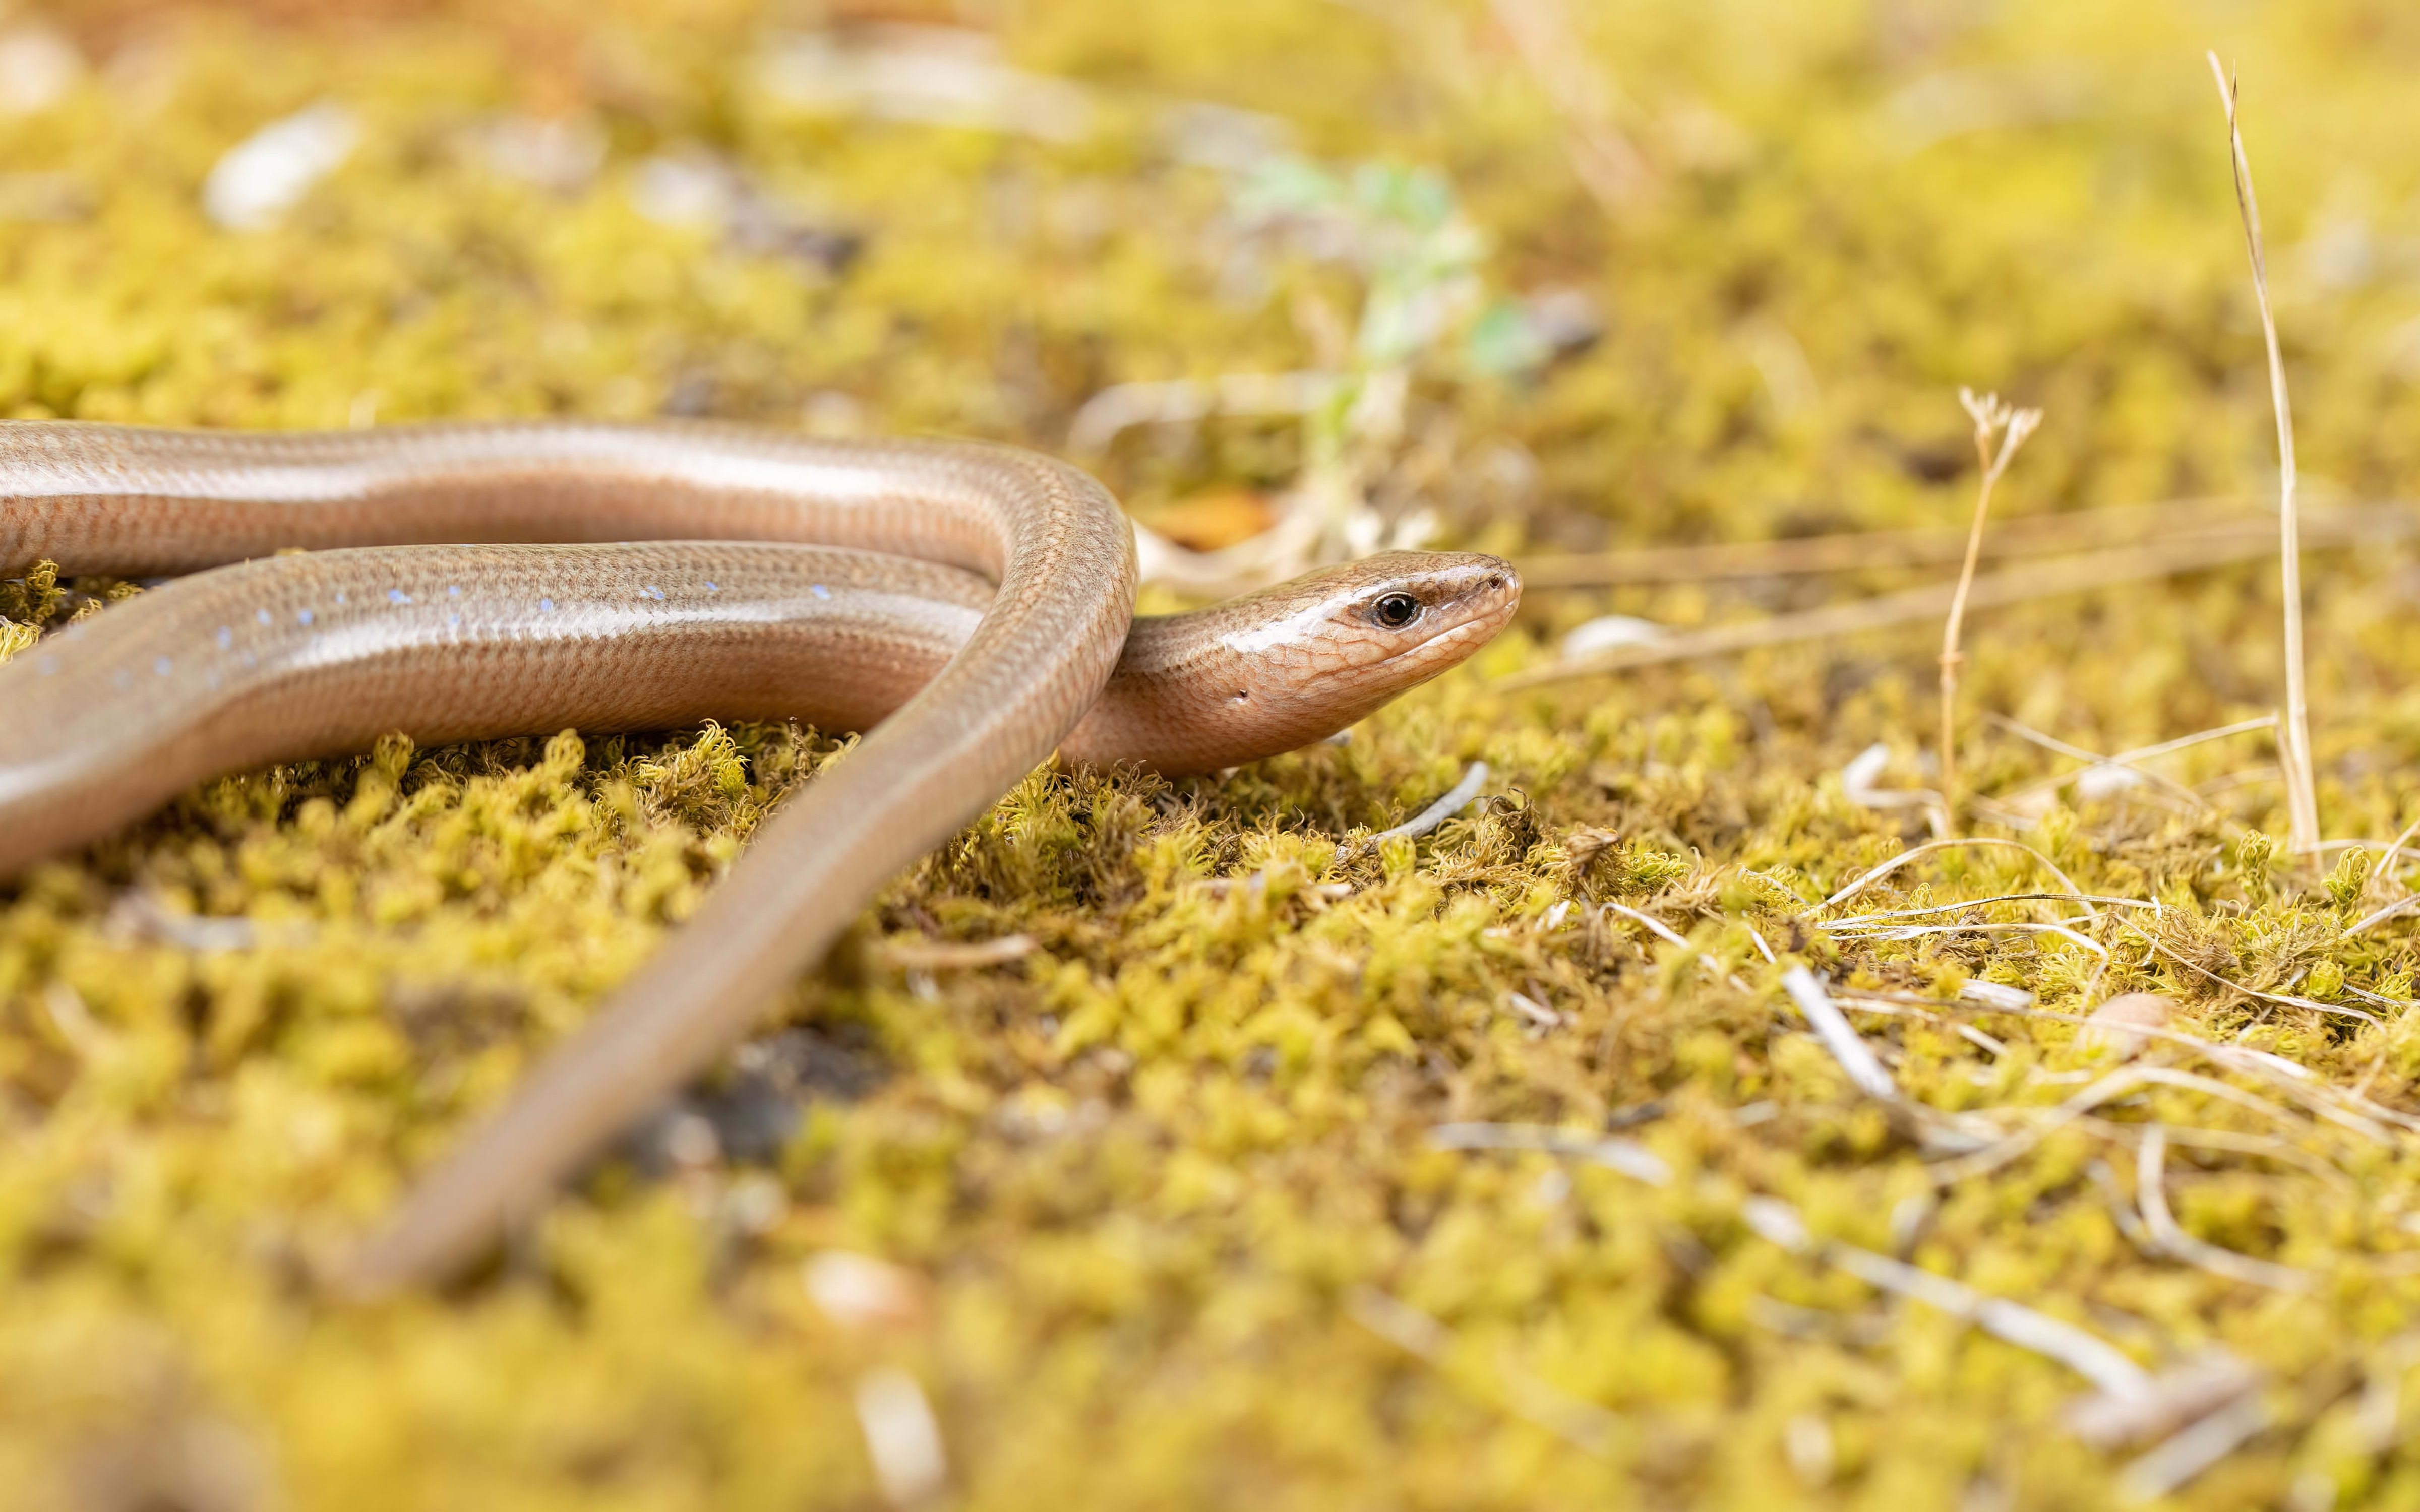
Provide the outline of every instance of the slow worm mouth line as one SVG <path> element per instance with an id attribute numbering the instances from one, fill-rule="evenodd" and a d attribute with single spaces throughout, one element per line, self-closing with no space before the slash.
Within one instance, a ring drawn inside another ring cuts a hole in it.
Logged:
<path id="1" fill-rule="evenodd" d="M 359 606 L 391 604 L 443 615 L 412 630 L 433 655 L 504 644 L 516 619 L 557 613 L 540 562 L 517 552 L 519 596 L 479 571 L 476 542 L 668 544 L 563 546 L 588 576 L 662 604 L 664 563 L 688 564 L 721 596 L 741 580 L 731 565 L 773 541 L 836 548 L 830 578 L 790 602 L 851 619 L 854 677 L 880 677 L 910 637 L 869 601 L 918 597 L 891 579 L 904 558 L 952 608 L 936 673 L 930 624 L 916 664 L 931 680 L 762 825 L 716 896 L 495 1114 L 435 1168 L 337 1281 L 355 1295 L 420 1283 L 458 1271 L 566 1173 L 754 1027 L 764 1005 L 814 963 L 879 887 L 971 821 L 1054 750 L 1105 690 L 1131 623 L 1136 583 L 1131 531 L 1113 498 L 1076 468 L 1015 448 L 933 441 L 833 441 L 725 425 L 535 422 L 297 433 L 209 433 L 49 422 L 0 422 L 0 542 L 24 562 L 48 557 L 68 572 L 145 576 L 205 570 L 109 611 L 107 635 L 60 639 L 50 676 L 15 662 L 0 673 L 0 875 L 124 825 L 192 783 L 331 730 L 380 729 L 379 681 L 311 665 L 295 676 L 288 649 L 331 628 L 333 605 L 377 648 Z M 574 684 L 610 707 L 661 711 L 699 677 L 692 661 L 639 656 L 685 615 L 635 615 L 644 634 L 549 639 L 547 657 L 489 656 L 473 674 L 411 685 L 463 722 L 522 717 Z M 1446 664 L 1498 629 L 1509 614 L 1475 617 L 1412 650 Z M 404 582 L 399 559 L 366 546 L 458 552 L 439 572 Z M 1435 563 L 1501 567 L 1487 558 L 1373 558 L 1364 576 Z M 1229 692 L 1205 666 L 1167 696 L 1218 701 Z M 929 575 L 997 583 L 980 608 Z"/>

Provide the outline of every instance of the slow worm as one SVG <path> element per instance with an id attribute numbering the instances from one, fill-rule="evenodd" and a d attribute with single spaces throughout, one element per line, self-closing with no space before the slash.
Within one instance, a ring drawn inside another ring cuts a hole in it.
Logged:
<path id="1" fill-rule="evenodd" d="M 1520 584 L 1505 563 L 1474 555 L 1388 554 L 1187 615 L 1135 621 L 1132 534 L 1114 501 L 1084 473 L 1036 454 L 962 442 L 830 442 L 735 427 L 527 423 L 280 435 L 165 431 L 62 423 L 0 424 L 0 572 L 48 558 L 70 573 L 194 573 L 42 641 L 0 670 L 0 876 L 138 817 L 194 780 L 248 764 L 356 748 L 392 729 L 429 742 L 544 731 L 659 728 L 708 717 L 793 716 L 869 734 L 768 819 L 706 906 L 419 1187 L 349 1269 L 352 1290 L 371 1294 L 456 1271 L 599 1146 L 739 1040 L 795 973 L 813 964 L 883 883 L 972 819 L 1056 748 L 1069 760 L 1202 771 L 1306 745 L 1464 658 L 1511 618 Z"/>

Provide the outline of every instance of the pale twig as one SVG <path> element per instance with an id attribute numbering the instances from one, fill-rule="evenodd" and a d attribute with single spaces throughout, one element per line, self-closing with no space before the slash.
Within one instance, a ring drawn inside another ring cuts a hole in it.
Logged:
<path id="1" fill-rule="evenodd" d="M 1617 551 L 1521 558 L 1516 563 L 1527 589 L 1680 583 L 1953 564 L 1962 560 L 1967 530 L 1931 528 L 1850 532 L 1774 540 L 1633 547 Z M 2072 554 L 2081 549 L 2217 534 L 2273 541 L 2273 517 L 2266 507 L 2248 508 L 2230 496 L 2102 508 L 2004 519 L 1988 537 L 1985 556 L 1993 560 Z"/>
<path id="2" fill-rule="evenodd" d="M 2149 746 L 2131 748 L 2106 758 L 2110 763 L 2130 764 L 2173 753 L 2198 745 L 2273 727 L 2276 721 L 2273 714 L 2196 732 Z"/>
<path id="3" fill-rule="evenodd" d="M 2416 836 L 2420 834 L 2420 818 L 2415 818 L 2383 850 L 2379 866 L 2365 882 L 2364 894 L 2368 894 L 2390 871 L 2386 862 L 2405 858 L 2405 846 Z"/>
<path id="4" fill-rule="evenodd" d="M 2310 848 L 2309 854 L 2323 856 L 2351 849 L 2360 849 L 2377 853 L 2376 859 L 2381 861 L 2390 857 L 2406 861 L 2420 860 L 2420 849 L 2408 844 L 2408 839 L 2411 832 L 2407 831 L 2395 841 L 2382 841 L 2363 838 L 2350 838 L 2323 841 Z M 2365 892 L 2376 879 L 2377 873 L 2374 869 L 2365 885 Z"/>
<path id="5" fill-rule="evenodd" d="M 1365 847 L 1374 847 L 1391 840 L 1421 837 L 1431 833 L 1476 799 L 1490 775 L 1488 764 L 1483 761 L 1472 762 L 1458 783 L 1446 794 L 1405 823 L 1371 835 L 1364 842 Z"/>
<path id="6" fill-rule="evenodd" d="M 2160 955 L 2196 973 L 2209 980 L 2256 1000 L 2352 1018 L 2374 1027 L 2381 1026 L 2381 1021 L 2375 1016 L 2357 1010 L 2289 995 L 2273 994 L 2252 988 L 2224 977 L 2191 960 L 2125 918 L 2120 918 L 2116 922 L 2135 934 Z"/>
<path id="7" fill-rule="evenodd" d="M 2010 1052 L 2006 1043 L 1965 1023 L 1956 1023 L 1951 1026 L 1960 1036 L 1997 1058 L 2005 1059 Z M 1937 1016 L 1926 1015 L 1938 1022 Z"/>
<path id="8" fill-rule="evenodd" d="M 1030 935 L 1014 933 L 977 942 L 937 941 L 914 937 L 892 938 L 880 941 L 876 953 L 885 964 L 905 970 L 929 971 L 976 968 L 1016 962 L 1033 952 L 1038 943 Z"/>
<path id="9" fill-rule="evenodd" d="M 2040 424 L 2041 411 L 2032 409 L 2009 409 L 1995 393 L 1978 397 L 1971 389 L 1961 387 L 1959 400 L 1972 421 L 1980 475 L 1969 539 L 1948 613 L 1939 660 L 1941 738 L 1939 755 L 1944 800 L 1953 825 L 1959 795 L 1955 743 L 1957 688 L 1963 657 L 1960 640 L 1965 610 L 1980 557 L 1988 509 L 1996 485 L 2018 449 Z"/>
<path id="10" fill-rule="evenodd" d="M 1941 794 L 1928 789 L 1884 789 L 1874 785 L 1888 765 L 1891 753 L 1886 743 L 1876 741 L 1842 767 L 1839 774 L 1842 794 L 1849 801 L 1869 809 L 1921 808 L 1926 813 L 1928 822 L 1936 839 L 1947 835 L 1950 818 Z"/>
<path id="11" fill-rule="evenodd" d="M 1688 940 L 1668 926 L 1639 911 L 1615 902 L 1607 902 L 1600 904 L 1601 910 L 1618 913 L 1642 925 L 1668 943 L 1695 951 L 1696 948 Z M 1713 956 L 1701 951 L 1696 951 L 1702 963 L 1720 970 L 1719 964 Z"/>
<path id="12" fill-rule="evenodd" d="M 2047 1109 L 2043 1118 L 1984 1147 L 1932 1165 L 1927 1174 L 1935 1186 L 1946 1187 L 1997 1169 L 2040 1146 L 2050 1135 L 2071 1125 L 2095 1109 L 2148 1085 L 2164 1085 L 2201 1092 L 2285 1123 L 2286 1113 L 2250 1093 L 2213 1079 L 2165 1068 L 2138 1066 L 2118 1070 L 2097 1079 L 2064 1101 Z"/>
<path id="13" fill-rule="evenodd" d="M 1824 928 L 1870 924 L 1892 920 L 1923 918 L 1996 903 L 2013 902 L 2070 902 L 2088 905 L 2131 907 L 2157 912 L 2160 905 L 2154 903 L 2114 896 L 2040 891 L 1997 895 L 1908 909 L 1885 910 L 1853 916 L 1820 925 Z M 1973 841 L 1953 843 L 1978 843 Z"/>
<path id="14" fill-rule="evenodd" d="M 2096 770 L 2130 772 L 2173 794 L 2195 809 L 2207 809 L 2210 804 L 2192 789 L 2164 775 L 2139 767 L 2125 758 L 2106 756 L 2071 744 L 2001 714 L 1987 712 L 1984 717 L 1986 722 L 2031 744 L 2090 764 L 2084 772 L 2064 774 L 2050 785 L 2063 785 Z"/>
<path id="15" fill-rule="evenodd" d="M 2318 1277 L 2307 1270 L 2249 1257 L 2200 1240 L 2182 1231 L 2170 1211 L 2164 1192 L 2165 1134 L 2159 1125 L 2148 1126 L 2137 1152 L 2137 1200 L 2149 1233 L 2169 1257 L 2226 1278 L 2278 1290 L 2301 1292 L 2309 1290 Z"/>
<path id="16" fill-rule="evenodd" d="M 2205 1129 L 2162 1122 L 2123 1123 L 2086 1115 L 2074 1120 L 2073 1127 L 2115 1142 L 2138 1145 L 2148 1128 L 2157 1126 L 2172 1144 L 2255 1156 L 2291 1165 L 2322 1181 L 2342 1197 L 2352 1199 L 2358 1195 L 2350 1179 L 2330 1163 L 2276 1136 L 2247 1134 L 2221 1129 Z"/>
<path id="17" fill-rule="evenodd" d="M 2061 1415 L 2080 1440 L 2097 1448 L 2111 1449 L 2175 1432 L 2180 1427 L 2195 1424 L 2260 1385 L 2261 1372 L 2221 1348 L 2208 1348 L 2159 1372 L 2148 1396 L 2119 1396 L 2099 1394 L 2071 1402 Z M 2119 1192 L 2105 1162 L 2096 1162 L 2092 1174 L 2111 1196 L 2113 1213 L 2131 1239 L 2137 1238 L 2149 1248 L 2149 1237 Z"/>
<path id="18" fill-rule="evenodd" d="M 1269 374 L 1230 374 L 1208 379 L 1185 379 L 1120 383 L 1097 392 L 1078 411 L 1068 431 L 1067 449 L 1079 455 L 1099 456 L 1123 431 L 1140 424 L 1196 424 L 1214 415 L 1240 416 L 1299 415 L 1330 400 L 1344 380 L 1337 374 L 1316 370 Z"/>
<path id="19" fill-rule="evenodd" d="M 1974 1141 L 1957 1129 L 1957 1119 L 1901 1098 L 1894 1082 L 1870 1049 L 1828 997 L 1823 985 L 1805 966 L 1795 964 L 1783 973 L 1782 984 L 1826 1048 L 1858 1089 L 1885 1104 L 1897 1125 L 1931 1143 L 1947 1141 L 1955 1148 L 1970 1148 Z M 1610 901 L 1600 905 L 1604 911 L 1618 912 L 1651 930 L 1665 940 L 1693 953 L 1702 968 L 1720 977 L 1735 990 L 1745 993 L 1752 990 L 1737 974 L 1724 972 L 1720 962 L 1664 924 L 1634 909 Z"/>
<path id="20" fill-rule="evenodd" d="M 1877 925 L 1868 929 L 1844 929 L 1844 922 L 1823 926 L 1826 933 L 1836 935 L 1846 934 L 1848 938 L 1899 941 L 1939 935 L 1981 933 L 1999 931 L 2055 935 L 2107 959 L 2108 948 L 2059 924 L 2022 921 L 1978 922 L 1927 926 L 1900 925 Z"/>
<path id="21" fill-rule="evenodd" d="M 1618 1136 L 1575 1131 L 1545 1125 L 1476 1122 L 1460 1122 L 1436 1125 L 1430 1130 L 1429 1142 L 1433 1149 L 1458 1150 L 1525 1150 L 1574 1156 L 1608 1167 L 1652 1186 L 1665 1186 L 1672 1180 L 1669 1165 L 1642 1144 Z"/>
<path id="22" fill-rule="evenodd" d="M 879 1485 L 892 1506 L 918 1505 L 931 1500 L 947 1483 L 947 1466 L 939 1428 L 927 1398 L 914 1378 L 892 1366 L 870 1371 L 858 1381 L 855 1397 L 861 1427 Z"/>
<path id="23" fill-rule="evenodd" d="M 1556 663 L 1499 679 L 1497 687 L 1514 688 L 1826 639 L 1935 619 L 1947 611 L 1957 592 L 1955 583 L 1938 583 L 1884 594 L 1844 604 L 1674 633 L 1653 642 L 1618 647 L 1575 661 Z M 2215 535 L 2054 558 L 1977 577 L 1966 600 L 1969 610 L 2011 605 L 2223 566 L 2269 555 L 2276 549 L 2275 541 Z M 2404 538 L 2416 527 L 2411 517 L 2381 515 L 2316 545 Z"/>
<path id="24" fill-rule="evenodd" d="M 2197 784 L 2195 791 L 2205 798 L 2213 798 L 2231 793 L 2274 781 L 2282 782 L 2284 779 L 2282 769 L 2273 764 L 2247 768 Z"/>
<path id="25" fill-rule="evenodd" d="M 2222 1407 L 2205 1415 L 2129 1464 L 2118 1478 L 2120 1490 L 2130 1502 L 2154 1502 L 2191 1481 L 2270 1424 L 2268 1408 L 2257 1392 L 2247 1390 Z"/>
<path id="26" fill-rule="evenodd" d="M 1928 853 L 1952 847 L 2003 847 L 2023 851 L 2033 857 L 2072 895 L 2082 899 L 2082 890 L 2046 854 L 2024 842 L 1996 837 L 1976 837 L 1967 839 L 1933 841 L 1906 850 L 1865 873 L 1823 901 L 1820 909 L 1834 907 L 1909 861 Z M 2099 916 L 2089 902 L 2084 903 L 2087 918 Z"/>
<path id="27" fill-rule="evenodd" d="M 2346 929 L 2340 937 L 2349 939 L 2362 933 L 2376 925 L 2420 909 L 2420 894 L 2413 894 L 2380 908 Z"/>
<path id="28" fill-rule="evenodd" d="M 2420 1333 L 2407 1332 L 2391 1337 L 2373 1351 L 2364 1367 L 2365 1381 L 2355 1420 L 2361 1438 L 2373 1454 L 2384 1454 L 2400 1442 L 2399 1420 L 2402 1377 L 2420 1363 Z"/>
<path id="29" fill-rule="evenodd" d="M 1782 985 L 1852 1083 L 1871 1097 L 1887 1102 L 1897 1102 L 1900 1089 L 1871 1050 L 1827 995 L 1822 982 L 1803 964 L 1790 967 L 1782 976 Z"/>
<path id="30" fill-rule="evenodd" d="M 2092 761 L 2096 766 L 2137 769 L 2140 763 L 2209 742 L 2276 727 L 2276 716 L 2264 716 L 2102 757 L 2070 746 L 1995 714 L 1986 717 L 2024 738 L 2049 748 Z M 2069 771 L 2036 779 L 1996 796 L 1996 801 L 2009 804 L 2039 792 L 2054 790 L 2076 780 L 2084 773 Z M 2184 789 L 2198 807 L 2207 807 L 2207 795 L 2197 790 Z M 2156 775 L 2147 771 L 2142 774 L 2158 781 Z"/>
<path id="31" fill-rule="evenodd" d="M 1687 939 L 1665 924 L 1639 911 L 1609 900 L 1599 905 L 1600 911 L 1617 913 L 1641 925 L 1666 941 L 1692 953 L 1705 971 L 1722 978 L 1735 990 L 1745 993 L 1752 989 L 1738 975 L 1724 971 L 1721 963 L 1710 953 L 1699 949 Z"/>
<path id="32" fill-rule="evenodd" d="M 2281 585 L 2288 704 L 2280 733 L 2288 781 L 2289 850 L 2315 844 L 2321 839 L 2316 806 L 2316 784 L 2309 740 L 2304 669 L 2296 460 L 2289 402 L 2278 335 L 2266 280 L 2264 246 L 2257 200 L 2238 117 L 2239 90 L 2236 81 L 2221 65 L 2214 52 L 2206 54 L 2226 115 L 2233 175 L 2265 342 L 2279 453 Z"/>
<path id="33" fill-rule="evenodd" d="M 2152 1375 L 2103 1339 L 2078 1327 L 2008 1300 L 1989 1296 L 1954 1280 L 1857 1246 L 1813 1238 L 1796 1209 L 1774 1197 L 1751 1197 L 1742 1204 L 1743 1216 L 1757 1234 L 1789 1252 L 1829 1261 L 1871 1285 L 1972 1322 L 2003 1340 L 2062 1364 L 2110 1396 L 2130 1398 L 2150 1392 Z"/>
<path id="34" fill-rule="evenodd" d="M 2028 1009 L 2038 1000 L 2033 993 L 2025 989 L 1978 979 L 1970 979 L 1960 984 L 1959 996 L 1961 1001 L 1977 1003 L 2012 1009 Z"/>
<path id="35" fill-rule="evenodd" d="M 2223 1069 L 2268 1081 L 2316 1116 L 2381 1144 L 2391 1143 L 2390 1128 L 2420 1132 L 2420 1119 L 2375 1103 L 2358 1094 L 2314 1083 L 2309 1069 L 2274 1054 L 2241 1045 L 2224 1044 L 2174 1029 L 2137 1026 L 2131 1032 L 2194 1051 Z M 1859 1011 L 1913 1015 L 1934 1021 L 1947 1011 L 1964 1011 L 2089 1026 L 2089 1017 L 2033 1008 L 2018 1009 L 1878 994 L 1842 992 L 1836 998 Z"/>
<path id="36" fill-rule="evenodd" d="M 1804 965 L 1793 965 L 1784 973 L 1781 984 L 1857 1088 L 1884 1104 L 1895 1127 L 1932 1147 L 1971 1149 L 1980 1139 L 1960 1128 L 1960 1119 L 1901 1098 L 1895 1084 L 1869 1048 L 1829 1000 L 1821 982 Z M 1725 972 L 1720 962 L 1663 923 L 1621 903 L 1608 902 L 1599 905 L 1604 912 L 1619 912 L 1695 956 L 1701 967 L 1744 994 L 1752 990 L 1737 974 Z M 1770 960 L 1771 952 L 1760 938 L 1758 942 Z"/>

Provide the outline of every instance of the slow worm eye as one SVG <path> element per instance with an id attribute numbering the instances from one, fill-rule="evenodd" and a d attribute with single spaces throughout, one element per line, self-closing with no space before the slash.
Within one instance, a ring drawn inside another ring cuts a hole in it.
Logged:
<path id="1" fill-rule="evenodd" d="M 1375 623 L 1387 628 L 1399 629 L 1410 625 L 1420 613 L 1421 606 L 1414 596 L 1408 594 L 1399 592 L 1388 594 L 1377 599 L 1372 607 L 1372 616 Z"/>

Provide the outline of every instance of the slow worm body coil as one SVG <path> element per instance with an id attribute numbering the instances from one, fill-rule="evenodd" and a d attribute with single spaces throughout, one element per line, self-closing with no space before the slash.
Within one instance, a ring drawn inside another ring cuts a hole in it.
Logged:
<path id="1" fill-rule="evenodd" d="M 414 1194 L 349 1278 L 368 1292 L 454 1270 L 598 1146 L 740 1039 L 790 978 L 814 962 L 884 882 L 963 826 L 1056 748 L 1074 759 L 1204 770 L 1307 744 L 1459 660 L 1510 618 L 1518 580 L 1495 558 L 1396 553 L 1195 613 L 1136 623 L 1132 534 L 1114 501 L 1085 473 L 1029 452 L 950 441 L 832 442 L 741 428 L 538 423 L 254 435 L 21 422 L 0 426 L 0 571 L 48 558 L 69 573 L 195 573 L 38 644 L 0 671 L 0 876 L 138 816 L 196 779 L 262 762 L 358 748 L 390 729 L 436 741 L 558 729 L 659 728 L 706 717 L 797 717 L 869 734 L 761 826 L 710 902 Z"/>

